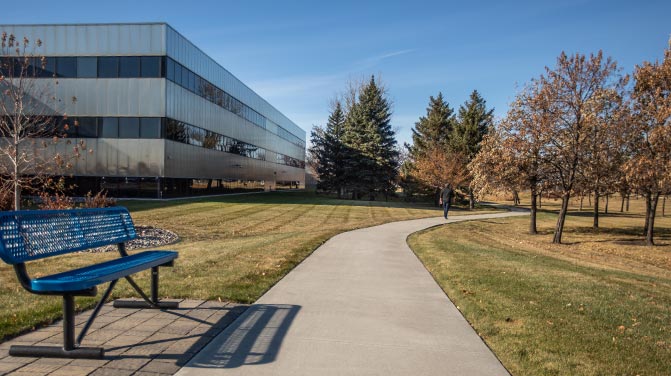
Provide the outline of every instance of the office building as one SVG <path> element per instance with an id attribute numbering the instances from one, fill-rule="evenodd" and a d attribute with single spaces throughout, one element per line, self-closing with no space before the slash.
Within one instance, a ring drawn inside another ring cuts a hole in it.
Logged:
<path id="1" fill-rule="evenodd" d="M 305 132 L 275 108 L 166 23 L 143 23 L 137 24 L 16 25 L 0 25 L 0 31 L 14 34 L 17 38 L 42 39 L 43 45 L 35 53 L 46 58 L 46 65 L 39 68 L 39 76 L 49 79 L 57 78 L 56 93 L 57 98 L 77 97 L 75 102 L 63 101 L 63 111 L 70 125 L 66 132 L 69 139 L 84 139 L 93 153 L 85 153 L 75 161 L 69 180 L 77 185 L 79 194 L 106 189 L 114 197 L 155 197 L 162 198 L 223 193 L 237 191 L 287 189 L 303 188 L 305 181 Z M 65 120 L 55 117 L 54 122 L 61 123 Z"/>

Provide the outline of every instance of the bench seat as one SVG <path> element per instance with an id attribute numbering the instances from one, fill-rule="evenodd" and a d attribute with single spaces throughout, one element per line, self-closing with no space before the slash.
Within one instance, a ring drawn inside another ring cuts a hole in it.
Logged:
<path id="1" fill-rule="evenodd" d="M 178 253 L 173 251 L 146 251 L 143 252 L 85 267 L 65 272 L 34 279 L 31 282 L 31 286 L 35 291 L 44 292 L 68 292 L 88 289 L 103 283 L 109 282 L 157 266 L 169 263 L 178 257 Z"/>

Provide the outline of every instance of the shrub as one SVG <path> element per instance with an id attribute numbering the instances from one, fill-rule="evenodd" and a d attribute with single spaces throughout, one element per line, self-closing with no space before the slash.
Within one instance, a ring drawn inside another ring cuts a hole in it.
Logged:
<path id="1" fill-rule="evenodd" d="M 102 208 L 116 206 L 116 199 L 107 197 L 107 191 L 103 190 L 97 193 L 93 196 L 91 191 L 88 192 L 84 200 L 82 207 L 87 208 Z"/>
<path id="2" fill-rule="evenodd" d="M 75 207 L 75 203 L 72 198 L 63 193 L 55 192 L 53 196 L 46 192 L 41 192 L 38 194 L 40 201 L 37 206 L 41 210 L 50 210 L 71 209 Z"/>

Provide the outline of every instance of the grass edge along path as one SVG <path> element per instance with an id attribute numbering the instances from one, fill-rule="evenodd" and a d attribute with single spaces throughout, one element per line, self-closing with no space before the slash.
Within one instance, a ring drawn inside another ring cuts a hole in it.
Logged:
<path id="1" fill-rule="evenodd" d="M 188 298 L 252 303 L 331 237 L 345 231 L 401 220 L 439 216 L 441 211 L 426 204 L 417 204 L 338 200 L 303 192 L 293 193 L 280 192 L 267 194 L 228 196 L 169 202 L 153 201 L 129 201 L 119 203 L 128 207 L 136 225 L 148 225 L 172 230 L 180 236 L 180 242 L 157 249 L 173 249 L 181 253 L 173 268 L 162 268 L 159 294 L 167 298 Z M 6 339 L 47 324 L 61 318 L 61 298 L 57 296 L 39 296 L 28 293 L 20 287 L 11 266 L 0 262 L 0 339 Z M 51 274 L 117 257 L 116 251 L 103 254 L 68 255 L 28 264 L 28 269 L 33 277 Z M 125 281 L 120 281 L 111 298 L 138 297 Z M 91 309 L 97 299 L 77 297 L 77 310 Z M 135 281 L 147 290 L 149 283 L 148 272 L 138 273 Z M 470 213 L 456 210 L 454 215 Z M 98 287 L 101 294 L 107 285 Z"/>
<path id="2" fill-rule="evenodd" d="M 590 265 L 532 251 L 495 238 L 490 229 L 515 224 L 522 228 L 529 218 L 507 218 L 495 220 L 456 223 L 425 230 L 411 235 L 408 240 L 410 246 L 448 296 L 512 374 L 574 374 L 597 375 L 604 374 L 659 375 L 671 373 L 671 284 L 670 279 Z"/>

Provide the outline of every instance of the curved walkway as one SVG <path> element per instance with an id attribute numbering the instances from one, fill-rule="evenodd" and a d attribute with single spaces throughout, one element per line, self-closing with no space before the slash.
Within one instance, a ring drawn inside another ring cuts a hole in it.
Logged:
<path id="1" fill-rule="evenodd" d="M 194 375 L 505 375 L 509 374 L 444 293 L 407 245 L 406 238 L 411 233 L 445 223 L 444 218 L 428 218 L 386 224 L 339 234 L 324 244 L 269 291 L 176 374 L 181 376 Z M 518 212 L 451 217 L 448 222 L 494 218 L 529 214 Z"/>

